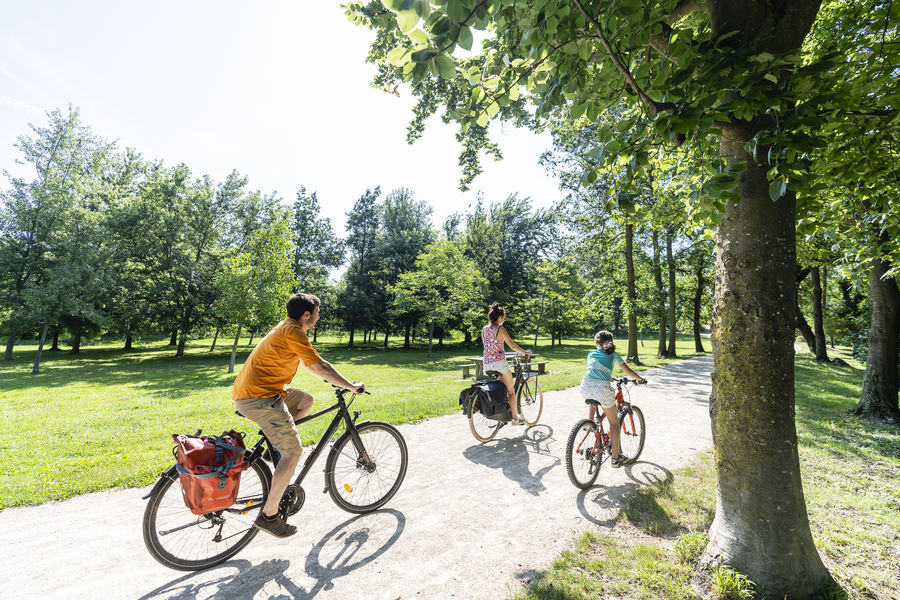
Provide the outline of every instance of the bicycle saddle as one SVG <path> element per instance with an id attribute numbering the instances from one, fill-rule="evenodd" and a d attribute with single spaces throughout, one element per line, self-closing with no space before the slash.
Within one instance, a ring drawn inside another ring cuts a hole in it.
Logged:
<path id="1" fill-rule="evenodd" d="M 502 374 L 501 372 L 492 370 L 489 370 L 485 372 L 485 374 L 496 379 L 499 379 Z"/>
<path id="2" fill-rule="evenodd" d="M 600 405 L 599 401 L 592 399 L 586 399 L 584 400 L 585 404 L 586 404 L 599 407 Z"/>

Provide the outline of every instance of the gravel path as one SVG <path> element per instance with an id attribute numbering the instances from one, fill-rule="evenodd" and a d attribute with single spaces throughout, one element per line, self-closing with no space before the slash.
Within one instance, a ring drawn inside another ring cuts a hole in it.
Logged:
<path id="1" fill-rule="evenodd" d="M 610 527 L 619 511 L 623 494 L 639 485 L 664 479 L 710 443 L 708 404 L 712 358 L 707 356 L 644 372 L 652 384 L 633 390 L 632 401 L 644 410 L 648 438 L 640 462 L 615 471 L 605 465 L 594 487 L 582 492 L 569 483 L 565 469 L 565 441 L 574 422 L 588 412 L 576 388 L 546 393 L 541 423 L 531 428 L 505 427 L 494 441 L 483 445 L 474 440 L 462 415 L 454 414 L 400 427 L 410 450 L 410 466 L 401 490 L 380 512 L 357 516 L 339 510 L 324 493 L 323 457 L 306 480 L 307 503 L 293 521 L 301 530 L 287 541 L 261 534 L 233 560 L 205 572 L 184 574 L 157 565 L 144 548 L 140 532 L 146 488 L 88 494 L 62 502 L 0 511 L 0 590 L 16 597 L 67 598 L 252 598 L 351 599 L 502 598 L 518 590 L 542 570 L 584 530 Z"/>

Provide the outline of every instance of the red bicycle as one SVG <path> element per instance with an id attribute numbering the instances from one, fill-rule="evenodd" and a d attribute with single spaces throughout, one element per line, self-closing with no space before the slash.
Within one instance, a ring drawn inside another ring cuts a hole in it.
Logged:
<path id="1" fill-rule="evenodd" d="M 577 487 L 583 489 L 590 487 L 595 482 L 601 466 L 611 454 L 611 446 L 609 432 L 609 423 L 597 400 L 585 400 L 586 403 L 597 407 L 595 419 L 584 419 L 575 424 L 568 437 L 566 449 L 566 469 L 571 482 Z M 610 379 L 616 386 L 616 400 L 621 431 L 620 436 L 621 450 L 629 459 L 628 465 L 635 462 L 641 454 L 645 439 L 645 421 L 641 410 L 630 403 L 630 387 L 637 384 L 637 380 L 626 377 Z"/>

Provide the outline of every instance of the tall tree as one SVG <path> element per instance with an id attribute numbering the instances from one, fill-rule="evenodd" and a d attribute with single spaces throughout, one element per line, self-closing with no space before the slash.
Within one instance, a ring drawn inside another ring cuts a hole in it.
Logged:
<path id="1" fill-rule="evenodd" d="M 377 186 L 374 190 L 367 190 L 355 203 L 352 209 L 347 215 L 347 232 L 346 245 L 350 255 L 350 263 L 344 278 L 344 284 L 339 292 L 338 301 L 345 328 L 349 333 L 348 345 L 353 348 L 355 331 L 359 328 L 369 329 L 376 321 L 380 317 L 373 308 L 373 299 L 384 293 L 384 287 L 380 285 L 380 267 L 376 250 L 378 239 L 381 206 L 378 201 L 382 191 Z"/>
<path id="2" fill-rule="evenodd" d="M 34 179 L 28 180 L 5 173 L 12 187 L 2 195 L 0 255 L 0 304 L 9 315 L 6 322 L 8 334 L 4 360 L 10 360 L 18 332 L 29 319 L 30 310 L 26 290 L 30 286 L 38 290 L 46 281 L 47 271 L 57 258 L 50 254 L 52 248 L 59 249 L 59 237 L 65 235 L 71 208 L 79 198 L 80 192 L 96 165 L 95 157 L 106 150 L 106 143 L 95 136 L 80 120 L 78 111 L 70 107 L 66 113 L 57 109 L 47 113 L 47 124 L 43 127 L 31 125 L 32 135 L 19 136 L 16 146 L 22 154 L 22 161 L 34 168 Z"/>
<path id="3" fill-rule="evenodd" d="M 417 257 L 414 270 L 404 272 L 398 278 L 397 284 L 391 288 L 394 298 L 392 305 L 394 310 L 406 314 L 420 314 L 420 321 L 429 331 L 428 357 L 431 357 L 432 343 L 435 330 L 446 326 L 453 321 L 461 323 L 462 328 L 472 330 L 483 316 L 482 309 L 484 305 L 487 282 L 471 259 L 466 258 L 456 244 L 443 239 L 430 245 Z"/>
<path id="4" fill-rule="evenodd" d="M 381 213 L 382 224 L 376 252 L 382 265 L 382 280 L 387 288 L 396 284 L 400 275 L 414 268 L 416 259 L 426 246 L 433 242 L 435 237 L 430 220 L 432 209 L 427 202 L 414 200 L 412 192 L 404 187 L 390 192 L 385 198 Z M 391 323 L 404 330 L 404 348 L 409 348 L 409 334 L 419 317 L 417 312 L 403 314 L 395 309 L 393 313 L 393 319 L 383 319 L 385 324 L 384 347 L 388 342 L 388 332 Z M 383 312 L 387 314 L 387 304 L 383 308 Z M 385 298 L 386 303 L 390 300 Z"/>
<path id="5" fill-rule="evenodd" d="M 307 193 L 306 188 L 301 186 L 293 206 L 291 228 L 294 250 L 292 266 L 297 283 L 298 289 L 312 293 L 327 284 L 328 276 L 331 270 L 340 266 L 344 260 L 344 245 L 334 232 L 330 219 L 320 216 L 320 206 L 316 193 Z"/>
<path id="6" fill-rule="evenodd" d="M 718 480 L 717 514 L 711 528 L 707 557 L 727 562 L 757 582 L 762 597 L 814 597 L 832 582 L 813 544 L 802 491 L 793 414 L 793 315 L 783 307 L 794 305 L 796 192 L 786 187 L 798 154 L 771 155 L 773 143 L 797 144 L 817 116 L 800 109 L 815 83 L 813 70 L 801 71 L 799 51 L 819 8 L 819 0 L 716 0 L 648 5 L 632 0 L 603 2 L 550 0 L 532 3 L 454 1 L 435 6 L 427 2 L 388 0 L 389 14 L 378 4 L 348 6 L 353 19 L 374 27 L 379 34 L 369 57 L 385 65 L 378 83 L 411 80 L 420 99 L 415 123 L 421 123 L 442 104 L 447 107 L 444 118 L 460 122 L 465 154 L 485 148 L 486 126 L 493 116 L 518 118 L 523 88 L 540 119 L 569 105 L 589 123 L 611 104 L 628 103 L 630 113 L 621 130 L 607 130 L 607 144 L 597 149 L 613 162 L 622 159 L 636 177 L 646 170 L 649 145 L 687 145 L 705 151 L 714 143 L 718 156 L 701 196 L 711 209 L 725 213 L 717 230 L 717 267 L 713 318 L 715 367 L 710 405 Z M 490 30 L 478 53 L 457 62 L 451 53 L 458 45 L 470 49 L 472 28 Z M 653 122 L 637 136 L 623 136 L 643 114 Z"/>

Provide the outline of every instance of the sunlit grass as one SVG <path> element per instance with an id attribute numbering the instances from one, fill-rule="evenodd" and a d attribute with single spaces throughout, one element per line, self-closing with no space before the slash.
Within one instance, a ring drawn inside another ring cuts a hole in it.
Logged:
<path id="1" fill-rule="evenodd" d="M 863 366 L 851 359 L 845 350 L 830 350 L 848 362 L 850 368 L 818 363 L 807 353 L 798 354 L 796 365 L 796 406 L 798 437 L 804 489 L 814 540 L 825 563 L 840 587 L 826 590 L 826 598 L 900 598 L 900 430 L 847 415 L 859 397 Z M 608 536 L 589 532 L 537 579 L 521 598 L 692 598 L 715 599 L 751 597 L 752 582 L 724 566 L 708 569 L 697 565 L 715 512 L 715 469 L 710 451 L 657 485 L 638 489 L 624 502 L 620 519 Z M 664 580 L 640 574 L 637 564 L 651 564 Z"/>
<path id="2" fill-rule="evenodd" d="M 125 352 L 120 341 L 100 342 L 83 346 L 80 354 L 44 351 L 39 374 L 32 375 L 31 368 L 37 348 L 34 343 L 17 344 L 13 359 L 0 364 L 0 508 L 66 498 L 80 493 L 117 487 L 146 485 L 172 463 L 171 434 L 202 430 L 212 434 L 233 428 L 255 434 L 255 426 L 234 414 L 230 396 L 234 375 L 226 373 L 231 346 L 230 340 L 220 338 L 216 351 L 210 352 L 211 339 L 189 342 L 184 358 L 175 358 L 175 349 L 160 339 L 139 342 L 132 351 Z M 358 399 L 353 408 L 363 410 L 363 418 L 403 424 L 458 411 L 458 393 L 467 384 L 459 381 L 466 358 L 480 354 L 480 349 L 455 344 L 435 347 L 429 360 L 420 340 L 415 349 L 405 351 L 396 347 L 403 341 L 394 338 L 386 351 L 380 340 L 348 350 L 345 340 L 321 335 L 315 347 L 347 377 L 365 382 L 373 395 Z M 545 391 L 577 385 L 584 371 L 586 353 L 594 347 L 589 339 L 580 337 L 550 349 L 549 340 L 541 339 L 536 349 L 551 371 L 540 380 Z M 332 387 L 301 370 L 292 384 L 315 395 L 317 409 L 333 403 Z M 300 427 L 304 444 L 318 440 L 330 416 Z M 236 371 L 252 349 L 246 336 L 239 346 Z M 693 343 L 687 336 L 679 338 L 678 351 L 684 356 L 692 355 Z M 647 358 L 648 365 L 670 362 Z M 533 338 L 519 341 L 530 349 Z"/>

